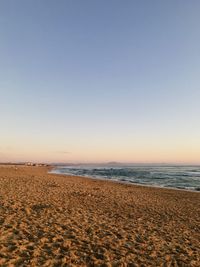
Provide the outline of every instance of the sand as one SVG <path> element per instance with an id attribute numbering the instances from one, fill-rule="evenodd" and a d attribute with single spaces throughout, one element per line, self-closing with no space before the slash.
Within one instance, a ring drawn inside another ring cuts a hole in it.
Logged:
<path id="1" fill-rule="evenodd" d="M 137 186 L 77 177 L 48 174 L 48 167 L 25 167 L 1 166 L 0 171 L 0 266 L 164 266 L 200 266 L 200 193 Z"/>

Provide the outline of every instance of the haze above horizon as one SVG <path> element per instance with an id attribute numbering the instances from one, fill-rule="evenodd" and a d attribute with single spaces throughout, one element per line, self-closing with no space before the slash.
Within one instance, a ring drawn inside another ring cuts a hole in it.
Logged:
<path id="1" fill-rule="evenodd" d="M 199 122 L 200 106 L 200 49 L 200 1 L 171 1 L 122 1 L 116 0 L 104 1 L 50 1 L 1 0 L 0 5 L 0 115 L 1 121 L 0 162 L 11 161 L 74 162 L 107 162 L 112 161 L 146 163 L 166 162 L 177 163 L 200 164 L 200 126 Z"/>

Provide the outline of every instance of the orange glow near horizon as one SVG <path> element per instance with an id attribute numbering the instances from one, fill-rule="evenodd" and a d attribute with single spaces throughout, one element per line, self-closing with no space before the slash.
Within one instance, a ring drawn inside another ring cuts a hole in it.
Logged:
<path id="1" fill-rule="evenodd" d="M 159 144 L 155 145 L 141 145 L 137 144 L 127 145 L 124 144 L 118 147 L 114 144 L 107 144 L 94 147 L 79 144 L 79 146 L 71 146 L 69 150 L 56 149 L 55 147 L 41 146 L 26 147 L 22 147 L 8 148 L 0 152 L 0 161 L 3 162 L 34 161 L 35 162 L 58 162 L 62 163 L 66 162 L 81 162 L 85 163 L 89 162 L 94 163 L 116 161 L 116 162 L 133 163 L 170 163 L 193 164 L 200 164 L 200 147 L 196 145 L 193 146 L 188 144 L 188 145 L 179 144 L 168 146 Z"/>
<path id="2" fill-rule="evenodd" d="M 179 135 L 174 135 L 164 131 L 155 134 L 151 132 L 139 131 L 134 133 L 108 132 L 102 132 L 98 131 L 94 132 L 86 132 L 75 130 L 70 134 L 62 133 L 59 128 L 52 134 L 53 130 L 42 134 L 35 135 L 32 133 L 20 133 L 13 138 L 12 134 L 12 130 L 8 131 L 1 139 L 3 145 L 0 146 L 0 162 L 17 162 L 21 161 L 48 162 L 72 163 L 83 162 L 87 163 L 112 162 L 112 161 L 128 163 L 163 163 L 200 164 L 200 145 L 198 133 L 192 132 Z"/>

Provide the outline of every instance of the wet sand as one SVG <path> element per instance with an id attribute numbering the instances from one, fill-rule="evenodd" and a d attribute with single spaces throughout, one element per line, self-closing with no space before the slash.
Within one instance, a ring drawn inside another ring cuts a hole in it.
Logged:
<path id="1" fill-rule="evenodd" d="M 200 193 L 176 190 L 145 187 L 77 177 L 48 174 L 49 168 L 45 167 L 0 166 L 0 266 L 139 266 L 200 266 Z"/>

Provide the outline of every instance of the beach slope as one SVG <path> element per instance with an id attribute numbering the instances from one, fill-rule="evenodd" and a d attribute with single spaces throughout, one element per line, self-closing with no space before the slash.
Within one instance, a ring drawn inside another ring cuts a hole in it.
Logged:
<path id="1" fill-rule="evenodd" d="M 30 167 L 0 166 L 0 266 L 200 266 L 200 193 L 177 190 L 155 188 L 116 183 L 117 182 L 102 181 L 78 177 L 48 174 L 49 167 Z"/>

